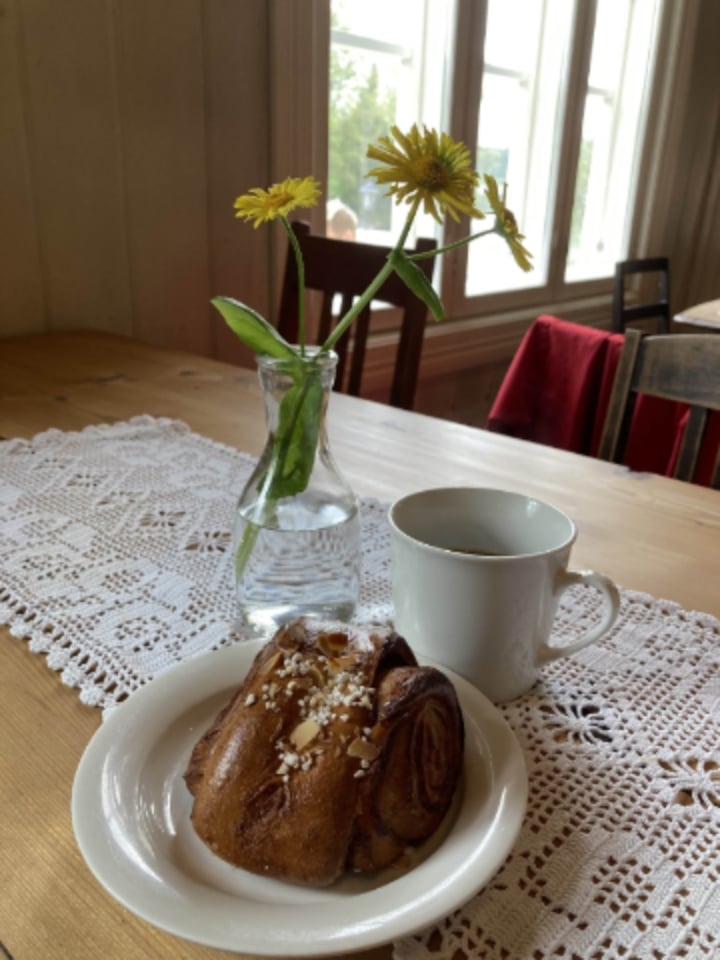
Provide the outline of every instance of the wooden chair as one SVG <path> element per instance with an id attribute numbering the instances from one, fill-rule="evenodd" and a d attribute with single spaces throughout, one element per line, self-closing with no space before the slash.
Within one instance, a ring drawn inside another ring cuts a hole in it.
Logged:
<path id="1" fill-rule="evenodd" d="M 674 474 L 676 478 L 689 481 L 693 479 L 710 410 L 720 411 L 720 338 L 710 334 L 682 334 L 643 336 L 639 330 L 627 329 L 598 449 L 599 458 L 621 463 L 637 394 L 646 394 L 690 405 L 690 413 L 681 444 Z M 711 477 L 711 486 L 720 489 L 720 450 Z"/>
<path id="2" fill-rule="evenodd" d="M 340 317 L 333 315 L 333 303 L 339 295 L 341 301 L 340 316 L 344 315 L 356 298 L 363 292 L 385 263 L 390 248 L 350 241 L 333 239 L 311 234 L 309 223 L 297 220 L 292 227 L 303 254 L 306 290 L 322 293 L 317 341 L 322 343 Z M 394 272 L 379 290 L 374 299 L 401 308 L 402 318 L 389 400 L 390 405 L 412 410 L 416 387 L 428 309 L 407 287 Z M 339 357 L 335 388 L 354 395 L 359 395 L 369 330 L 372 304 L 367 306 L 335 347 Z M 298 334 L 298 282 L 295 256 L 289 247 L 287 258 L 277 328 L 289 342 L 296 342 Z M 436 249 L 436 240 L 419 238 L 414 253 Z M 419 260 L 418 265 L 430 280 L 435 258 Z M 352 343 L 350 367 L 347 371 L 348 346 Z"/>
<path id="3" fill-rule="evenodd" d="M 667 257 L 657 257 L 616 262 L 613 302 L 612 328 L 616 332 L 624 332 L 628 324 L 640 319 L 655 318 L 657 322 L 657 332 L 665 334 L 670 333 L 669 280 L 669 261 Z M 658 284 L 656 300 L 630 306 L 626 301 L 625 279 L 629 276 L 655 273 L 658 277 Z"/>

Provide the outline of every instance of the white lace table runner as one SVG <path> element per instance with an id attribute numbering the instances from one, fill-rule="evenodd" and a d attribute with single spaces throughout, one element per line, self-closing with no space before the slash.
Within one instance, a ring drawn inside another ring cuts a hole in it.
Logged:
<path id="1" fill-rule="evenodd" d="M 525 752 L 529 775 L 529 806 L 522 831 L 507 862 L 480 895 L 427 934 L 394 944 L 395 960 L 486 958 L 490 960 L 664 960 L 675 957 L 702 960 L 720 957 L 720 624 L 715 618 L 629 591 L 622 591 L 622 613 L 616 628 L 596 646 L 546 668 L 543 682 L 531 694 L 501 708 Z M 48 662 L 85 702 L 109 710 L 143 683 L 178 661 L 242 639 L 233 629 L 230 534 L 234 504 L 254 461 L 249 457 L 194 434 L 178 422 L 142 417 L 129 422 L 0 443 L 0 620 Z M 363 500 L 363 580 L 359 618 L 379 620 L 391 616 L 386 506 Z M 596 614 L 593 594 L 580 590 L 566 596 L 556 624 L 556 640 Z"/>

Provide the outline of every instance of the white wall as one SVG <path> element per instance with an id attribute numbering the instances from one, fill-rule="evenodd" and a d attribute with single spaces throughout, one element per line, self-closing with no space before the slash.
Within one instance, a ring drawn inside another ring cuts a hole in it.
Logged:
<path id="1" fill-rule="evenodd" d="M 269 160 L 267 6 L 263 0 L 5 0 L 0 25 L 0 334 L 7 335 L 82 327 L 110 330 L 205 354 L 244 356 L 208 302 L 212 294 L 246 295 L 259 310 L 267 310 L 269 260 L 267 234 L 259 236 L 233 218 L 232 200 L 250 185 L 265 183 Z"/>

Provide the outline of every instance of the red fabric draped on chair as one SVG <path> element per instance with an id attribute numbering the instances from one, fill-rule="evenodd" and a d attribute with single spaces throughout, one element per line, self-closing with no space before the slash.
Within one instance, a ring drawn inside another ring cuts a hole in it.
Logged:
<path id="1" fill-rule="evenodd" d="M 617 364 L 624 338 L 623 334 L 606 332 L 543 314 L 528 329 L 513 359 L 490 411 L 487 429 L 587 455 L 596 455 Z M 687 411 L 687 406 L 652 397 L 639 397 L 625 455 L 625 464 L 635 470 L 672 475 Z M 695 478 L 696 482 L 709 485 L 720 440 L 720 417 L 715 415 L 710 418 Z"/>

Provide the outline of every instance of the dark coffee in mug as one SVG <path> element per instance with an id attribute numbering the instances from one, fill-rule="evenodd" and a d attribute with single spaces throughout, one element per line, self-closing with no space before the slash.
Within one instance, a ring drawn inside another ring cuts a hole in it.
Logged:
<path id="1" fill-rule="evenodd" d="M 482 548 L 464 547 L 449 546 L 444 548 L 452 552 L 471 556 L 494 557 L 508 556 L 511 555 L 507 551 L 491 550 Z"/>

